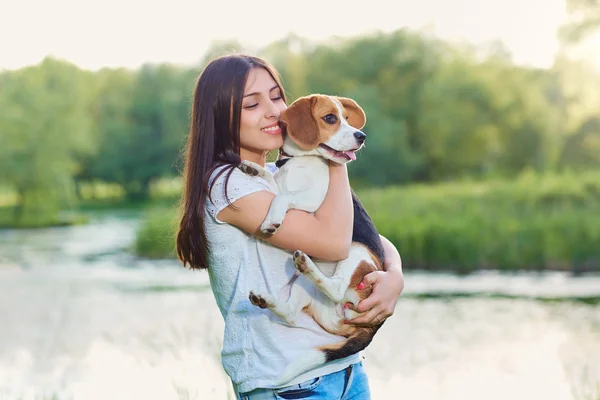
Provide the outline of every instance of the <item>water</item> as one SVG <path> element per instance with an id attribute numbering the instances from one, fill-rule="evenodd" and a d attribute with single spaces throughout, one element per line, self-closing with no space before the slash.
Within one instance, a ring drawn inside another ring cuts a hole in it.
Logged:
<path id="1" fill-rule="evenodd" d="M 0 232 L 0 399 L 231 399 L 230 385 L 221 368 L 219 356 L 223 323 L 211 294 L 206 274 L 184 269 L 174 261 L 152 261 L 136 259 L 128 252 L 139 220 L 133 215 L 111 213 L 98 216 L 88 226 Z M 489 272 L 463 277 L 453 275 L 410 272 L 406 266 L 406 289 L 396 309 L 364 354 L 374 399 L 410 398 L 421 399 L 515 399 L 600 400 L 600 305 L 593 299 L 600 297 L 600 276 L 572 277 L 562 273 L 505 275 Z"/>

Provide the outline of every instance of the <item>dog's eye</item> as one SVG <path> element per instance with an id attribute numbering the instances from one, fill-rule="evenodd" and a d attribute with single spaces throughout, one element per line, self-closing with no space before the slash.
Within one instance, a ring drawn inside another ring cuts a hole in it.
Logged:
<path id="1" fill-rule="evenodd" d="M 337 121 L 337 116 L 333 114 L 328 114 L 322 118 L 327 124 L 335 124 Z"/>

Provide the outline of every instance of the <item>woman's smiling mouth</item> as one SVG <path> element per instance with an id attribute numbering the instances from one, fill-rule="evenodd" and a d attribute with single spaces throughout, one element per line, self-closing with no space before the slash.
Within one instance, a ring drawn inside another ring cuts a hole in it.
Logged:
<path id="1" fill-rule="evenodd" d="M 262 131 L 268 134 L 279 134 L 281 133 L 281 129 L 278 123 L 264 128 L 261 128 L 261 132 Z"/>

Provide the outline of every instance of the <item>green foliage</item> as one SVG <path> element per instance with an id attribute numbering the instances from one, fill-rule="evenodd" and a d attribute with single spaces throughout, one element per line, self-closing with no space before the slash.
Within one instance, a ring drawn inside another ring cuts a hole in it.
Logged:
<path id="1" fill-rule="evenodd" d="M 0 172 L 0 183 L 12 187 L 17 195 L 17 205 L 14 209 L 14 218 L 17 222 L 24 218 L 43 221 L 57 220 L 60 207 L 72 203 L 74 191 L 72 177 L 77 168 L 76 154 L 86 154 L 92 152 L 95 145 L 90 136 L 91 121 L 87 109 L 89 99 L 85 89 L 88 83 L 89 75 L 70 64 L 46 58 L 40 65 L 0 74 Z"/>
<path id="2" fill-rule="evenodd" d="M 528 168 L 544 171 L 555 167 L 565 139 L 573 128 L 566 123 L 573 115 L 573 104 L 557 103 L 554 98 L 564 99 L 568 94 L 563 89 L 574 77 L 564 75 L 568 68 L 552 71 L 530 69 L 514 66 L 503 48 L 493 47 L 482 54 L 482 49 L 452 45 L 411 32 L 401 30 L 395 32 L 339 41 L 335 44 L 311 46 L 293 36 L 266 49 L 282 73 L 285 82 L 294 81 L 295 92 L 310 93 L 331 93 L 354 98 L 367 112 L 367 150 L 351 168 L 354 176 L 364 182 L 379 186 L 416 181 L 438 181 L 464 177 L 513 176 Z M 584 165 L 600 165 L 596 160 L 588 157 Z M 352 59 L 360 59 L 366 62 L 347 63 Z"/>
<path id="3" fill-rule="evenodd" d="M 353 166 L 353 172 L 357 178 L 378 185 L 406 182 L 423 177 L 423 169 L 427 162 L 424 152 L 420 122 L 424 114 L 423 103 L 424 90 L 427 83 L 435 73 L 440 62 L 442 44 L 405 31 L 399 31 L 386 35 L 382 34 L 353 40 L 343 41 L 333 48 L 325 45 L 318 46 L 305 57 L 311 61 L 306 77 L 307 92 L 335 94 L 353 98 L 364 108 L 367 115 L 367 124 L 364 129 L 368 136 L 367 142 L 368 150 Z M 347 62 L 358 58 L 365 62 Z"/>
<path id="4" fill-rule="evenodd" d="M 566 0 L 567 10 L 570 18 L 567 24 L 562 27 L 560 34 L 561 39 L 567 43 L 574 43 L 582 41 L 585 38 L 590 36 L 600 28 L 600 1 L 596 0 Z"/>
<path id="5" fill-rule="evenodd" d="M 178 159 L 187 130 L 189 109 L 194 77 L 190 74 L 166 65 L 158 66 L 147 65 L 135 74 L 122 70 L 104 71 L 100 85 L 96 105 L 97 134 L 99 148 L 95 157 L 89 159 L 85 174 L 81 178 L 95 178 L 122 185 L 130 199 L 147 199 L 151 182 L 165 175 L 175 175 L 178 171 Z"/>
<path id="6" fill-rule="evenodd" d="M 171 258 L 175 257 L 175 239 L 177 226 L 178 222 L 177 215 L 173 207 L 169 208 L 165 207 L 148 208 L 145 213 L 134 244 L 134 250 L 137 255 L 149 258 Z"/>
<path id="7" fill-rule="evenodd" d="M 78 212 L 61 212 L 56 214 L 36 212 L 38 213 L 24 213 L 17 218 L 16 215 L 21 210 L 17 210 L 15 206 L 0 206 L 0 229 L 9 228 L 25 229 L 40 228 L 55 226 L 65 226 L 87 224 L 88 218 L 85 214 Z"/>
<path id="8" fill-rule="evenodd" d="M 469 271 L 479 268 L 518 269 L 567 269 L 582 270 L 597 267 L 600 263 L 600 175 L 596 172 L 586 174 L 542 175 L 526 173 L 514 181 L 493 181 L 474 183 L 449 183 L 431 186 L 392 187 L 375 191 L 361 191 L 360 195 L 381 234 L 389 238 L 401 251 L 405 263 L 412 267 Z"/>
<path id="9" fill-rule="evenodd" d="M 480 179 L 517 176 L 528 170 L 546 172 L 600 168 L 600 90 L 600 75 L 595 71 L 559 55 L 552 69 L 540 70 L 515 66 L 505 48 L 497 44 L 477 48 L 447 43 L 422 33 L 400 30 L 355 38 L 335 39 L 323 45 L 292 35 L 253 53 L 263 56 L 280 70 L 290 100 L 312 93 L 325 93 L 355 98 L 367 112 L 367 146 L 350 168 L 355 185 L 362 188 L 420 182 L 435 182 L 469 178 Z M 98 189 L 104 182 L 132 201 L 147 201 L 154 183 L 180 175 L 181 155 L 187 135 L 194 82 L 205 63 L 214 56 L 244 50 L 238 42 L 215 42 L 196 67 L 186 68 L 169 65 L 146 65 L 137 70 L 105 69 L 95 72 L 84 71 L 65 62 L 49 58 L 35 66 L 0 73 L 0 185 L 11 193 L 2 197 L 14 201 L 13 220 L 59 220 L 59 210 L 74 208 L 78 199 L 104 195 Z M 574 5 L 593 6 L 597 1 L 572 0 Z"/>

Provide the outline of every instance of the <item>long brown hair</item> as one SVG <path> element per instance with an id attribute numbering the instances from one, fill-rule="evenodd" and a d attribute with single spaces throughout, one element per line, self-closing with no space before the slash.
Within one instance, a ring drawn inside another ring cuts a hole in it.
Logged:
<path id="1" fill-rule="evenodd" d="M 189 134 L 185 150 L 184 185 L 181 201 L 181 217 L 176 242 L 177 255 L 184 265 L 194 269 L 205 269 L 209 267 L 208 257 L 209 247 L 205 229 L 205 206 L 211 190 L 208 186 L 210 176 L 218 166 L 227 165 L 218 174 L 227 173 L 227 183 L 234 168 L 240 164 L 240 140 L 239 136 L 243 94 L 250 69 L 261 68 L 266 70 L 279 86 L 284 102 L 285 96 L 278 73 L 269 63 L 257 57 L 236 54 L 219 57 L 209 62 L 198 78 L 194 93 Z"/>

